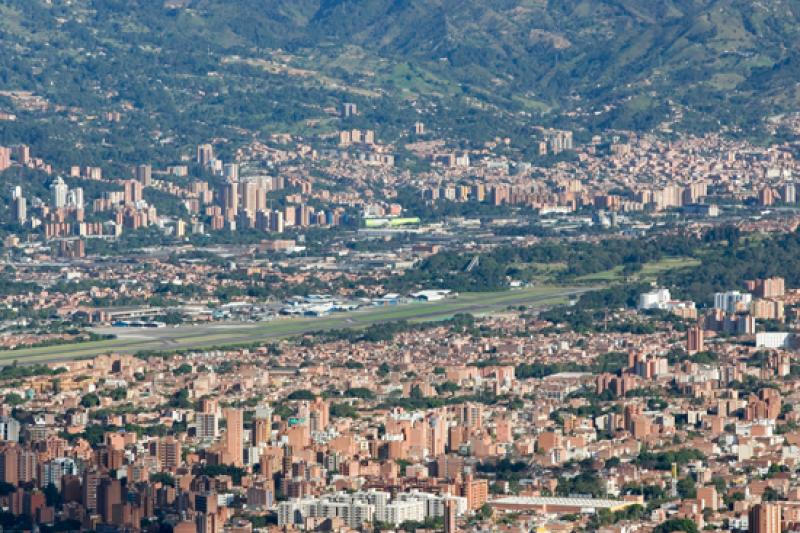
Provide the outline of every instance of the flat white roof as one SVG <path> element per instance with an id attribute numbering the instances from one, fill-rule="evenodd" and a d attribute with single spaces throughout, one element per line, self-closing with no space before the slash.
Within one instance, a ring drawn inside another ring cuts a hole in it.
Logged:
<path id="1" fill-rule="evenodd" d="M 575 379 L 585 377 L 591 375 L 591 373 L 585 372 L 561 372 L 549 375 L 542 378 L 545 380 L 570 379 Z"/>
<path id="2" fill-rule="evenodd" d="M 431 296 L 437 296 L 450 294 L 452 291 L 445 289 L 440 290 L 436 289 L 431 289 L 429 290 L 423 290 L 416 292 L 410 294 L 414 297 Z"/>
<path id="3" fill-rule="evenodd" d="M 553 497 L 533 497 L 511 496 L 490 501 L 491 504 L 511 505 L 546 506 L 558 506 L 588 508 L 612 508 L 628 504 L 635 503 L 622 500 L 618 500 L 587 498 Z"/>

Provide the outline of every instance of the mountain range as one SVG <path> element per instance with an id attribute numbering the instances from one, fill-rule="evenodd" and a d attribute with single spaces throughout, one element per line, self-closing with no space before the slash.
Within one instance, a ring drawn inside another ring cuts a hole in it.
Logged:
<path id="1" fill-rule="evenodd" d="M 59 150 L 50 140 L 74 141 L 87 158 L 108 157 L 108 150 L 84 148 L 102 141 L 118 147 L 117 159 L 130 160 L 133 151 L 88 120 L 80 132 L 53 134 L 53 128 L 68 126 L 63 109 L 90 116 L 123 106 L 136 131 L 147 131 L 159 141 L 142 149 L 155 158 L 169 145 L 187 145 L 204 136 L 235 136 L 279 129 L 307 133 L 310 124 L 324 129 L 329 108 L 345 100 L 362 103 L 364 121 L 383 124 L 388 135 L 407 125 L 410 115 L 432 116 L 444 131 L 487 136 L 495 126 L 506 124 L 512 134 L 523 134 L 531 123 L 574 126 L 591 131 L 603 128 L 705 132 L 720 129 L 759 136 L 766 116 L 795 111 L 800 100 L 800 4 L 791 0 L 262 0 L 2 0 L 0 8 L 0 110 L 15 111 L 21 119 L 16 126 L 0 127 L 0 143 L 42 140 L 50 153 Z M 7 91 L 28 91 L 48 101 L 50 114 L 30 111 Z"/>

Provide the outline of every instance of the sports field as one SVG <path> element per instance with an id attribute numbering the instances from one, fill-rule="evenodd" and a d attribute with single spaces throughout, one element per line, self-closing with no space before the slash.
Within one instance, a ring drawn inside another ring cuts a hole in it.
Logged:
<path id="1" fill-rule="evenodd" d="M 0 352 L 0 365 L 10 363 L 15 360 L 20 364 L 41 363 L 89 357 L 111 352 L 131 354 L 147 350 L 163 352 L 238 345 L 294 336 L 316 331 L 366 327 L 373 324 L 401 320 L 416 322 L 443 320 L 459 313 L 482 315 L 503 310 L 510 306 L 530 305 L 542 307 L 565 303 L 569 297 L 597 288 L 588 286 L 572 287 L 544 285 L 534 287 L 487 293 L 467 293 L 438 302 L 416 302 L 392 306 L 363 308 L 357 311 L 315 318 L 283 318 L 263 323 L 217 323 L 206 325 L 172 327 L 152 329 L 100 328 L 96 332 L 117 334 L 116 339 L 65 345 L 23 349 Z"/>

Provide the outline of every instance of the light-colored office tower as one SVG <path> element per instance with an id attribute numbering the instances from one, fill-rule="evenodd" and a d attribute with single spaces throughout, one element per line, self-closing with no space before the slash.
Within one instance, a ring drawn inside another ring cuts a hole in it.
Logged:
<path id="1" fill-rule="evenodd" d="M 714 298 L 714 308 L 722 310 L 729 313 L 735 313 L 739 311 L 744 310 L 749 306 L 752 300 L 752 295 L 748 293 L 742 293 L 738 291 L 728 291 L 726 292 L 715 293 Z"/>
<path id="2" fill-rule="evenodd" d="M 75 188 L 69 190 L 67 196 L 67 207 L 78 209 L 83 209 L 84 205 L 84 196 L 82 188 Z"/>
<path id="3" fill-rule="evenodd" d="M 342 110 L 342 115 L 346 118 L 357 115 L 358 111 L 357 104 L 353 103 L 343 103 Z"/>
<path id="4" fill-rule="evenodd" d="M 50 187 L 52 197 L 53 207 L 57 209 L 65 207 L 67 202 L 68 187 L 61 177 L 59 176 L 53 182 Z"/>
<path id="5" fill-rule="evenodd" d="M 256 196 L 256 209 L 260 211 L 261 210 L 268 210 L 268 198 L 267 200 L 268 185 L 261 181 L 257 181 L 258 184 Z"/>
<path id="6" fill-rule="evenodd" d="M 285 207 L 284 212 L 284 227 L 293 227 L 296 223 L 297 206 L 290 205 Z"/>
<path id="7" fill-rule="evenodd" d="M 15 212 L 16 218 L 18 223 L 23 224 L 27 221 L 27 202 L 25 196 L 19 196 L 14 199 L 15 208 Z"/>
<path id="8" fill-rule="evenodd" d="M 236 163 L 229 163 L 224 165 L 223 170 L 223 176 L 226 181 L 239 181 L 239 165 Z"/>
<path id="9" fill-rule="evenodd" d="M 93 180 L 102 180 L 102 168 L 98 167 L 85 167 L 85 178 Z"/>
<path id="10" fill-rule="evenodd" d="M 258 211 L 258 201 L 259 187 L 258 182 L 250 181 L 240 183 L 240 189 L 242 201 L 242 209 L 253 215 Z"/>

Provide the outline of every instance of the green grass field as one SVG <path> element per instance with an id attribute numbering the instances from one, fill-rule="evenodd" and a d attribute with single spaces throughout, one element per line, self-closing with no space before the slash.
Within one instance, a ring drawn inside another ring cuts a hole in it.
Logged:
<path id="1" fill-rule="evenodd" d="M 679 257 L 675 258 L 665 258 L 659 261 L 644 264 L 642 270 L 637 274 L 639 278 L 647 280 L 654 280 L 660 274 L 667 271 L 693 267 L 700 265 L 700 261 L 696 259 L 685 257 Z"/>
<path id="2" fill-rule="evenodd" d="M 667 271 L 685 268 L 694 267 L 700 264 L 699 260 L 686 257 L 671 257 L 644 264 L 641 270 L 630 276 L 633 280 L 644 281 L 655 281 L 659 274 Z M 625 281 L 625 276 L 623 276 L 623 266 L 618 266 L 608 270 L 590 274 L 576 278 L 576 281 L 592 283 L 608 283 Z"/>
<path id="3" fill-rule="evenodd" d="M 316 318 L 284 318 L 257 324 L 219 324 L 140 330 L 114 329 L 119 336 L 115 339 L 66 345 L 22 349 L 0 352 L 0 364 L 8 364 L 15 360 L 21 365 L 91 357 L 106 353 L 133 353 L 150 350 L 162 352 L 238 345 L 289 337 L 317 331 L 364 328 L 377 323 L 404 320 L 417 323 L 447 319 L 458 313 L 470 313 L 478 316 L 522 305 L 543 307 L 565 303 L 570 296 L 589 290 L 593 287 L 569 287 L 543 285 L 534 287 L 487 293 L 467 293 L 438 302 L 415 302 L 397 306 L 371 307 L 352 312 Z"/>

